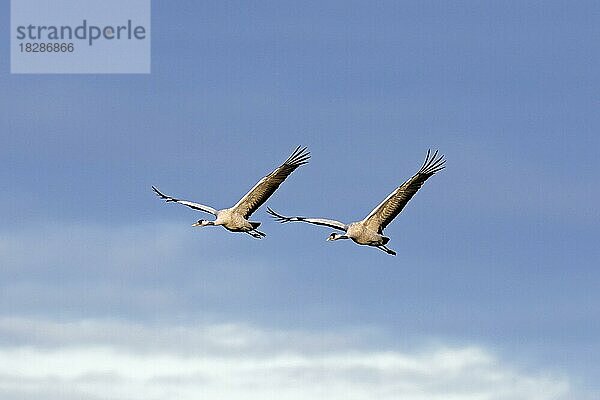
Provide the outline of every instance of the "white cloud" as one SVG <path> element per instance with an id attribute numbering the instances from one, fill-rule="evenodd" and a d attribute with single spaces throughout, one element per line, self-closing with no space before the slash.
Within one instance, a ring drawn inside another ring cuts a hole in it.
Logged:
<path id="1" fill-rule="evenodd" d="M 504 361 L 483 347 L 438 345 L 410 351 L 364 345 L 372 338 L 365 332 L 342 333 L 338 332 L 321 333 L 297 331 L 275 331 L 237 324 L 174 326 L 136 324 L 125 322 L 94 320 L 71 322 L 44 321 L 18 318 L 2 318 L 0 324 L 0 397 L 7 399 L 51 398 L 56 400 L 87 399 L 245 399 L 331 399 L 429 399 L 459 400 L 562 399 L 570 395 L 569 379 L 542 371 L 524 371 Z"/>
<path id="2" fill-rule="evenodd" d="M 247 312 L 253 298 L 278 287 L 278 266 L 249 261 L 241 265 L 219 253 L 228 243 L 226 232 L 192 233 L 175 224 L 148 225 L 120 228 L 93 226 L 46 226 L 12 232 L 0 232 L 0 278 L 0 311 L 6 315 L 41 314 L 50 319 L 0 318 L 0 398 L 8 400 L 51 399 L 61 400 L 212 399 L 372 399 L 469 399 L 498 400 L 573 398 L 570 379 L 543 371 L 524 370 L 501 359 L 484 347 L 437 345 L 409 351 L 383 345 L 386 341 L 372 331 L 315 332 L 266 329 L 243 324 L 192 324 L 185 326 L 168 326 L 164 320 L 182 320 L 174 312 L 201 310 L 194 317 L 210 319 L 204 307 L 211 302 L 224 309 L 224 292 Z M 125 310 L 132 310 L 138 319 L 142 311 L 163 322 L 148 324 L 92 319 L 67 322 L 52 320 L 57 315 L 107 315 L 127 317 Z M 257 243 L 232 236 L 237 246 L 255 247 Z M 237 318 L 232 314 L 218 320 Z"/>

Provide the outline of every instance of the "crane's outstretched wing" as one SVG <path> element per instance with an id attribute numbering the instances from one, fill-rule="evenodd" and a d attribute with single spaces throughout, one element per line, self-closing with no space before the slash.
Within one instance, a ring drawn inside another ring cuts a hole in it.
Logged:
<path id="1" fill-rule="evenodd" d="M 152 186 L 153 191 L 162 199 L 163 199 L 167 202 L 175 202 L 184 205 L 193 209 L 201 211 L 212 214 L 216 216 L 217 214 L 217 210 L 211 207 L 204 205 L 184 200 L 177 199 L 166 195 L 159 191 L 156 187 Z"/>
<path id="2" fill-rule="evenodd" d="M 443 155 L 438 155 L 437 149 L 432 156 L 429 149 L 426 158 L 421 168 L 416 174 L 401 185 L 376 207 L 363 221 L 371 229 L 376 230 L 381 234 L 383 230 L 402 210 L 408 202 L 421 187 L 427 179 L 444 168 L 445 160 Z"/>
<path id="3" fill-rule="evenodd" d="M 232 208 L 237 212 L 247 218 L 263 204 L 277 189 L 286 178 L 297 168 L 302 165 L 307 163 L 310 157 L 310 153 L 308 152 L 306 147 L 302 148 L 298 146 L 286 161 L 272 172 L 263 178 L 236 204 Z"/>
<path id="4" fill-rule="evenodd" d="M 277 213 L 273 210 L 267 206 L 267 212 L 276 220 L 282 223 L 291 222 L 304 222 L 317 225 L 330 227 L 338 230 L 347 231 L 348 227 L 347 225 L 341 222 L 335 220 L 316 218 L 294 217 L 288 217 L 281 215 Z"/>

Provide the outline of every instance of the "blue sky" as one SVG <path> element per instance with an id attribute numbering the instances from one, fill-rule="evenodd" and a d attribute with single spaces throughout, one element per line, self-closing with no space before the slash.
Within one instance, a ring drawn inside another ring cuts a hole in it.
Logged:
<path id="1" fill-rule="evenodd" d="M 25 365 L 41 356 L 22 349 L 51 347 L 59 358 L 73 353 L 73 366 L 93 359 L 87 346 L 112 345 L 136 353 L 128 340 L 95 335 L 94 330 L 126 334 L 139 332 L 156 354 L 169 351 L 159 337 L 174 335 L 169 329 L 188 329 L 181 345 L 192 350 L 208 346 L 191 338 L 231 326 L 232 341 L 250 337 L 237 357 L 261 362 L 273 353 L 253 351 L 255 343 L 272 342 L 277 354 L 305 354 L 309 371 L 328 370 L 321 354 L 366 354 L 365 359 L 386 351 L 400 358 L 414 356 L 429 368 L 447 348 L 452 359 L 466 355 L 466 365 L 486 365 L 486 371 L 507 371 L 505 380 L 481 379 L 479 399 L 488 391 L 499 398 L 597 398 L 600 392 L 600 299 L 598 182 L 597 175 L 600 90 L 600 4 L 586 1 L 419 2 L 153 2 L 151 75 L 10 75 L 8 57 L 0 57 L 0 222 L 0 353 L 16 355 Z M 418 169 L 428 148 L 438 148 L 448 157 L 447 169 L 429 180 L 386 232 L 397 257 L 345 242 L 325 243 L 330 230 L 297 224 L 277 225 L 260 209 L 254 216 L 268 236 L 263 242 L 217 229 L 189 227 L 201 216 L 183 207 L 160 203 L 149 189 L 154 184 L 166 193 L 222 208 L 231 206 L 261 177 L 281 162 L 299 144 L 309 146 L 313 159 L 290 177 L 267 204 L 284 213 L 329 217 L 349 222 L 363 218 L 379 201 Z M 34 394 L 55 395 L 44 382 L 44 371 L 22 371 L 22 376 L 7 375 L 9 364 L 0 365 L 0 394 L 25 399 L 19 384 L 37 376 Z M 459 374 L 464 380 L 449 382 L 442 394 L 468 393 L 479 381 Z M 0 50 L 8 56 L 8 2 L 3 3 Z M 213 392 L 186 385 L 192 398 L 201 390 L 221 398 L 238 398 L 213 381 Z M 324 381 L 321 393 L 336 399 L 335 382 L 369 382 L 336 375 L 334 383 Z M 288 382 L 281 378 L 284 398 L 308 395 Z M 401 395 L 418 400 L 417 394 L 392 386 L 379 397 Z M 431 375 L 420 380 L 426 398 L 435 398 Z M 61 396 L 103 393 L 101 384 Z M 366 384 L 355 388 L 356 399 L 373 392 Z M 80 332 L 81 346 L 74 346 L 70 331 Z M 56 332 L 56 341 L 44 342 L 45 332 Z M 77 371 L 58 378 L 67 386 Z M 151 378 L 146 375 L 126 378 L 136 382 Z M 152 399 L 163 396 L 158 383 Z M 515 392 L 501 392 L 502 383 Z"/>

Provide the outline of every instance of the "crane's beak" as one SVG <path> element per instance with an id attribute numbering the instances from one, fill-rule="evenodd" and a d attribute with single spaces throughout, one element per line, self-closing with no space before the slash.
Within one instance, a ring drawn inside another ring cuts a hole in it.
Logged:
<path id="1" fill-rule="evenodd" d="M 331 241 L 334 240 L 330 237 L 329 237 L 325 240 L 327 241 Z"/>
<path id="2" fill-rule="evenodd" d="M 192 227 L 202 226 L 201 225 L 201 223 L 197 222 L 196 221 L 193 225 L 192 223 Z"/>

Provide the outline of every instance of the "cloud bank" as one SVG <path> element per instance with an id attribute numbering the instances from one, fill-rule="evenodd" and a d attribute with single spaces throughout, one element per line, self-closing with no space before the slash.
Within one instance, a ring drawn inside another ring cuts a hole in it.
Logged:
<path id="1" fill-rule="evenodd" d="M 323 333 L 283 330 L 268 330 L 242 324 L 215 324 L 180 326 L 150 325 L 119 321 L 90 320 L 70 322 L 17 318 L 1 318 L 0 323 L 0 397 L 6 400 L 51 398 L 56 400 L 89 399 L 115 400 L 120 399 L 261 399 L 356 399 L 469 400 L 474 399 L 531 400 L 564 399 L 571 393 L 568 379 L 541 371 L 524 371 L 501 360 L 485 348 L 474 346 L 454 346 L 438 345 L 411 351 L 365 346 L 370 336 L 364 333 Z"/>

